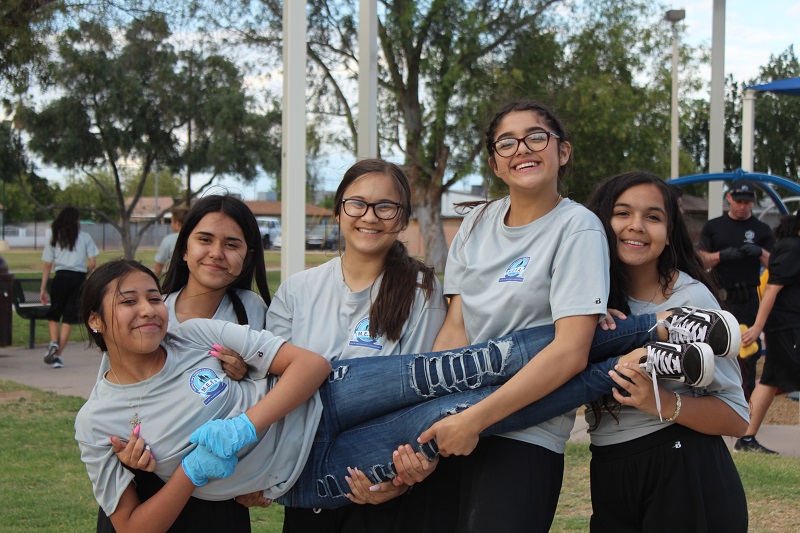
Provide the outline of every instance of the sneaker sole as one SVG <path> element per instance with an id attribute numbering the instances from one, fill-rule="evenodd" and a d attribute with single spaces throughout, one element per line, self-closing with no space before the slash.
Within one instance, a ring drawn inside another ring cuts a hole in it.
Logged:
<path id="1" fill-rule="evenodd" d="M 739 322 L 734 315 L 727 311 L 719 310 L 715 311 L 722 319 L 729 333 L 729 344 L 723 353 L 718 353 L 717 356 L 725 358 L 734 358 L 738 356 L 741 348 L 741 331 Z"/>
<path id="2" fill-rule="evenodd" d="M 47 353 L 44 357 L 44 363 L 50 365 L 54 364 L 57 356 L 57 348 L 53 347 L 49 347 Z"/>
<path id="3" fill-rule="evenodd" d="M 712 349 L 708 344 L 702 343 L 697 343 L 693 345 L 700 350 L 702 358 L 701 374 L 696 382 L 689 384 L 694 387 L 705 387 L 712 383 L 714 378 L 715 366 L 715 355 Z"/>

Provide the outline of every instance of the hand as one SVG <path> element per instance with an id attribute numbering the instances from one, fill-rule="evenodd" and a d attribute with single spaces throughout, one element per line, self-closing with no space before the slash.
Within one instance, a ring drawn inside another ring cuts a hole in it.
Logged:
<path id="1" fill-rule="evenodd" d="M 229 458 L 234 456 L 245 446 L 256 442 L 257 438 L 255 428 L 246 415 L 243 413 L 236 418 L 224 420 L 215 420 L 207 422 L 192 433 L 189 441 L 207 447 L 210 452 L 221 458 Z"/>
<path id="2" fill-rule="evenodd" d="M 348 467 L 348 471 L 350 475 L 345 477 L 351 491 L 352 492 L 345 495 L 352 503 L 361 504 L 369 504 L 376 505 L 385 502 L 405 493 L 408 489 L 408 485 L 395 486 L 392 481 L 383 482 L 378 484 L 373 484 L 369 478 L 362 472 L 357 469 Z"/>
<path id="3" fill-rule="evenodd" d="M 435 423 L 421 434 L 417 440 L 421 445 L 435 439 L 440 454 L 444 457 L 452 455 L 469 455 L 477 445 L 479 437 L 479 430 L 466 422 L 465 411 L 444 418 Z"/>
<path id="4" fill-rule="evenodd" d="M 245 377 L 248 369 L 247 365 L 241 356 L 237 353 L 225 347 L 218 345 L 213 345 L 214 350 L 211 350 L 209 353 L 220 361 L 223 370 L 229 378 L 239 381 Z"/>
<path id="5" fill-rule="evenodd" d="M 234 501 L 245 507 L 256 507 L 268 508 L 272 501 L 264 496 L 262 491 L 255 492 L 235 497 Z"/>
<path id="6" fill-rule="evenodd" d="M 411 486 L 426 479 L 435 469 L 439 461 L 438 457 L 432 461 L 428 461 L 426 457 L 420 452 L 415 452 L 411 445 L 408 444 L 399 446 L 393 453 L 393 462 L 398 475 L 393 480 L 395 486 L 403 484 Z"/>
<path id="7" fill-rule="evenodd" d="M 206 484 L 210 478 L 225 478 L 230 476 L 233 472 L 238 461 L 238 457 L 220 458 L 204 446 L 199 445 L 182 460 L 182 466 L 184 471 L 195 486 L 202 486 Z"/>
<path id="8" fill-rule="evenodd" d="M 761 247 L 755 244 L 751 243 L 744 243 L 739 249 L 745 257 L 761 257 L 763 251 Z"/>
<path id="9" fill-rule="evenodd" d="M 150 472 L 154 472 L 157 463 L 154 457 L 144 439 L 138 436 L 138 432 L 136 429 L 130 433 L 128 442 L 115 436 L 110 437 L 112 448 L 118 459 L 121 463 L 130 468 Z"/>
<path id="10" fill-rule="evenodd" d="M 752 326 L 743 333 L 741 339 L 741 346 L 745 347 L 758 340 L 759 337 L 762 332 L 762 328 L 756 326 Z"/>
<path id="11" fill-rule="evenodd" d="M 48 295 L 46 290 L 42 290 L 41 292 L 40 290 L 40 301 L 43 305 L 47 305 L 48 303 Z"/>
<path id="12" fill-rule="evenodd" d="M 598 323 L 599 327 L 603 330 L 612 330 L 616 329 L 615 318 L 620 320 L 624 320 L 628 317 L 624 313 L 616 309 L 608 308 L 606 316 Z"/>
<path id="13" fill-rule="evenodd" d="M 655 393 L 651 377 L 640 370 L 636 364 L 624 363 L 616 365 L 609 374 L 619 387 L 612 389 L 613 398 L 620 404 L 634 407 L 653 416 L 659 416 L 655 398 Z M 659 388 L 661 402 L 663 406 L 671 393 Z M 624 396 L 619 389 L 626 390 L 629 396 Z"/>
<path id="14" fill-rule="evenodd" d="M 746 257 L 745 253 L 738 249 L 733 247 L 729 247 L 719 251 L 719 256 L 720 262 L 740 260 Z"/>

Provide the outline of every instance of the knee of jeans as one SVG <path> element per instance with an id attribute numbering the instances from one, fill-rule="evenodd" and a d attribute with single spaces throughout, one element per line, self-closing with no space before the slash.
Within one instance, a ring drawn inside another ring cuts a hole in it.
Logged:
<path id="1" fill-rule="evenodd" d="M 457 391 L 474 389 L 482 386 L 485 377 L 501 375 L 504 370 L 514 342 L 510 339 L 505 339 L 499 342 L 489 341 L 486 347 L 477 349 L 466 349 L 446 352 L 439 356 L 433 357 L 419 356 L 414 358 L 410 364 L 411 387 L 421 396 L 426 398 Z"/>

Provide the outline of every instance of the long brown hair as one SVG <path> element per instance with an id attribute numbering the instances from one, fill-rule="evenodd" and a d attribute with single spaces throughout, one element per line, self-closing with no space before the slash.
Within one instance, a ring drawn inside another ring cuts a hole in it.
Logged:
<path id="1" fill-rule="evenodd" d="M 54 248 L 57 245 L 66 250 L 73 250 L 77 241 L 79 230 L 79 210 L 73 207 L 65 207 L 58 215 L 51 225 L 52 233 L 50 243 Z"/>
<path id="2" fill-rule="evenodd" d="M 383 334 L 388 340 L 398 340 L 407 321 L 416 295 L 416 288 L 422 288 L 426 301 L 432 296 L 434 288 L 434 270 L 421 261 L 409 256 L 407 248 L 403 242 L 395 240 L 385 258 L 383 277 L 377 297 L 370 307 L 370 336 L 374 338 Z M 340 217 L 344 195 L 348 187 L 361 178 L 370 174 L 383 174 L 392 179 L 400 196 L 400 211 L 394 221 L 394 232 L 399 233 L 408 226 L 411 210 L 411 194 L 408 179 L 404 171 L 398 166 L 390 162 L 379 159 L 365 159 L 357 162 L 346 171 L 334 197 L 335 206 L 334 211 L 336 218 Z"/>

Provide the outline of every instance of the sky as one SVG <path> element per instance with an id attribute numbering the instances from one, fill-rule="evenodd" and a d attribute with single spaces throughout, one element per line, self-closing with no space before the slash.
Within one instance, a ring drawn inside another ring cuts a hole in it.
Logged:
<path id="1" fill-rule="evenodd" d="M 800 0 L 762 0 L 755 2 L 744 0 L 726 0 L 725 52 L 725 75 L 732 74 L 737 82 L 749 81 L 758 75 L 759 67 L 767 64 L 772 56 L 783 52 L 791 45 L 800 43 Z M 712 20 L 714 0 L 696 0 L 672 4 L 669 9 L 682 9 L 686 10 L 685 27 L 682 39 L 694 46 L 703 45 L 710 49 L 712 37 Z M 262 177 L 249 184 L 244 184 L 234 179 L 226 179 L 220 182 L 221 186 L 232 193 L 242 195 L 247 199 L 255 199 L 259 192 L 273 190 L 272 178 Z M 320 173 L 325 179 L 322 189 L 333 190 L 344 172 L 355 159 L 349 156 L 332 158 L 320 165 Z M 50 179 L 58 179 L 60 172 L 55 169 L 41 169 L 43 174 Z M 700 71 L 700 75 L 710 80 L 710 65 Z M 800 45 L 794 51 L 800 55 Z M 464 188 L 468 188 L 470 184 L 465 182 Z"/>

